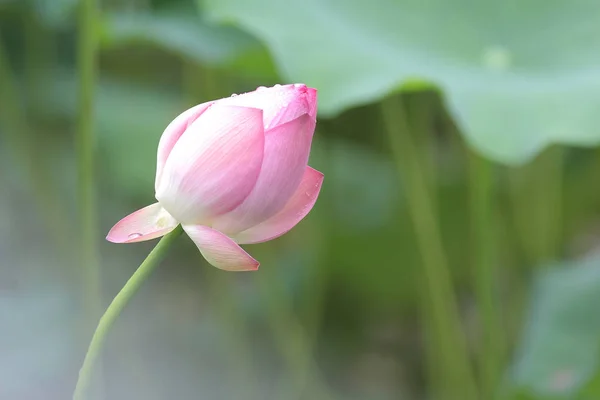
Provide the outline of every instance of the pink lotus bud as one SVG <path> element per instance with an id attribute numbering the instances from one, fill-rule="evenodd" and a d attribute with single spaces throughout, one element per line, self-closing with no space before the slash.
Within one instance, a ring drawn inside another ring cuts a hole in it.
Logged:
<path id="1" fill-rule="evenodd" d="M 324 175 L 307 165 L 316 120 L 317 104 L 317 91 L 302 84 L 269 87 L 260 87 L 255 91 L 198 105 L 179 115 L 165 130 L 159 142 L 155 186 L 157 203 L 134 212 L 117 223 L 108 234 L 107 240 L 118 243 L 128 243 L 153 239 L 164 235 L 180 224 L 209 262 L 217 268 L 237 271 L 257 269 L 259 264 L 238 245 L 268 241 L 286 233 L 308 214 L 316 201 Z"/>

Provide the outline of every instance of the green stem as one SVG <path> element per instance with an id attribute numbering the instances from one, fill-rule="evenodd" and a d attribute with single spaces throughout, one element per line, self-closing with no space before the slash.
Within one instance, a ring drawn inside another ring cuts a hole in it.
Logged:
<path id="1" fill-rule="evenodd" d="M 412 131 L 421 133 L 415 136 L 413 145 L 423 150 L 421 154 L 422 159 L 421 164 L 426 185 L 432 200 L 432 207 L 437 215 L 438 205 L 436 199 L 437 187 L 436 183 L 437 179 L 435 159 L 436 153 L 433 149 L 436 144 L 435 140 L 433 122 L 436 118 L 435 114 L 436 108 L 434 93 L 420 92 L 418 93 L 411 93 L 406 102 L 406 110 L 407 126 L 410 126 Z M 438 352 L 434 346 L 427 346 L 424 350 L 425 356 L 426 376 L 428 376 L 431 391 L 430 398 L 435 399 L 445 398 L 442 389 L 444 384 L 443 373 L 443 367 L 438 364 Z M 419 293 L 421 321 L 426 343 L 435 343 L 436 339 L 434 332 L 435 327 L 432 322 L 432 303 L 428 291 L 428 286 L 421 281 Z"/>
<path id="2" fill-rule="evenodd" d="M 69 234 L 67 213 L 62 205 L 62 201 L 56 193 L 56 188 L 49 173 L 49 168 L 45 167 L 41 161 L 42 157 L 38 155 L 34 145 L 36 141 L 31 136 L 31 129 L 29 125 L 27 116 L 22 105 L 17 80 L 8 60 L 8 54 L 0 40 L 0 105 L 0 124 L 2 125 L 7 147 L 11 148 L 15 163 L 20 163 L 30 181 L 34 200 L 47 228 L 53 240 L 59 253 L 67 255 L 72 247 L 69 240 Z"/>
<path id="3" fill-rule="evenodd" d="M 532 266 L 556 259 L 559 255 L 559 251 L 562 235 L 562 188 L 564 155 L 562 149 L 555 147 L 547 150 L 541 154 L 530 164 L 510 171 L 511 198 L 516 227 L 527 263 Z"/>
<path id="4" fill-rule="evenodd" d="M 494 271 L 495 247 L 496 239 L 493 229 L 495 225 L 493 219 L 493 168 L 492 164 L 474 153 L 470 153 L 470 173 L 472 238 L 471 242 L 474 250 L 474 263 L 473 268 L 475 280 L 475 292 L 478 309 L 483 329 L 482 345 L 479 352 L 479 362 L 482 397 L 486 399 L 492 399 L 498 384 L 501 372 L 504 341 L 500 320 L 500 314 L 496 294 Z"/>
<path id="5" fill-rule="evenodd" d="M 404 105 L 398 97 L 390 97 L 382 102 L 382 112 L 389 141 L 398 170 L 405 184 L 408 204 L 416 235 L 417 243 L 423 262 L 424 278 L 430 300 L 430 314 L 436 348 L 440 361 L 440 372 L 444 387 L 440 390 L 447 398 L 454 399 L 473 400 L 477 398 L 477 389 L 468 357 L 465 337 L 462 331 L 458 307 L 438 225 L 435 216 L 434 204 L 427 187 L 426 169 L 423 167 L 419 151 L 412 138 L 405 114 Z"/>
<path id="6" fill-rule="evenodd" d="M 423 158 L 422 163 L 423 172 L 427 183 L 427 188 L 431 195 L 435 209 L 438 205 L 436 201 L 437 193 L 437 187 L 436 183 L 437 179 L 436 162 L 437 152 L 434 150 L 437 144 L 436 137 L 433 133 L 436 128 L 434 125 L 438 108 L 442 106 L 438 104 L 437 93 L 432 91 L 422 91 L 424 92 L 411 93 L 406 102 L 406 110 L 407 124 L 413 132 L 420 133 L 414 137 L 414 145 L 424 150 L 421 153 Z"/>
<path id="7" fill-rule="evenodd" d="M 80 199 L 84 253 L 92 257 L 92 260 L 86 259 L 86 263 L 97 260 L 95 242 L 97 238 L 97 222 L 95 214 L 94 181 L 94 106 L 95 86 L 97 70 L 97 41 L 95 32 L 97 8 L 96 0 L 83 0 L 80 4 L 78 48 L 79 94 L 79 114 L 77 134 L 77 145 Z"/>
<path id="8" fill-rule="evenodd" d="M 93 336 L 80 371 L 73 398 L 75 400 L 85 399 L 85 395 L 92 380 L 93 369 L 100 355 L 102 347 L 106 339 L 108 333 L 125 307 L 149 276 L 164 258 L 177 237 L 181 235 L 183 231 L 180 225 L 171 232 L 163 237 L 156 246 L 150 253 L 120 291 L 115 297 L 100 320 Z"/>
<path id="9" fill-rule="evenodd" d="M 84 300 L 84 309 L 92 327 L 101 312 L 102 308 L 102 300 L 100 264 L 100 256 L 97 244 L 99 240 L 98 234 L 99 230 L 96 211 L 94 161 L 94 103 L 98 47 L 96 31 L 96 26 L 98 10 L 96 0 L 82 0 L 79 5 L 79 29 L 78 36 L 77 61 L 79 76 L 79 110 L 76 139 L 78 182 L 79 221 L 81 235 L 80 239 L 81 257 L 80 261 L 83 266 L 85 295 Z M 102 398 L 102 383 L 97 388 L 97 397 Z M 103 369 L 99 368 L 100 376 Z M 101 383 L 103 378 L 98 378 Z"/>
<path id="10" fill-rule="evenodd" d="M 538 245 L 540 261 L 554 261 L 560 254 L 560 248 L 562 236 L 562 212 L 563 201 L 562 194 L 564 151 L 558 147 L 554 147 L 547 150 L 535 171 L 535 178 L 540 184 L 540 188 L 537 199 L 538 203 L 536 207 L 540 211 L 538 235 L 540 242 Z"/>

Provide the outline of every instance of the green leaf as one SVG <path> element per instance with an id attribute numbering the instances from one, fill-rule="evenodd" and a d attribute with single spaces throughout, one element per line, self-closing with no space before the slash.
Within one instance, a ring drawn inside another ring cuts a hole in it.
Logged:
<path id="1" fill-rule="evenodd" d="M 243 53 L 260 48 L 260 43 L 247 34 L 234 27 L 214 26 L 202 21 L 199 16 L 176 13 L 154 14 L 115 13 L 107 16 L 101 25 L 101 33 L 102 45 L 106 48 L 113 48 L 133 44 L 148 43 L 173 52 L 196 61 L 209 64 L 222 64 L 233 60 Z"/>
<path id="2" fill-rule="evenodd" d="M 527 389 L 539 395 L 574 395 L 589 381 L 598 366 L 598 358 L 600 354 L 600 315 L 597 311 L 600 303 L 600 252 L 578 262 L 568 262 L 541 273 L 536 280 L 528 317 L 519 352 L 511 376 L 512 384 L 517 387 Z"/>
<path id="3" fill-rule="evenodd" d="M 246 52 L 238 57 L 232 62 L 227 65 L 226 68 L 231 70 L 235 75 L 241 78 L 245 77 L 254 81 L 260 81 L 263 86 L 271 86 L 277 84 L 279 81 L 279 77 L 276 68 L 268 50 L 262 47 L 253 51 Z"/>
<path id="4" fill-rule="evenodd" d="M 437 85 L 446 92 L 448 106 L 469 143 L 489 158 L 509 164 L 523 163 L 553 142 L 590 146 L 600 142 L 600 115 L 597 111 L 600 102 L 600 26 L 597 22 L 600 14 L 600 3 L 594 0 L 532 0 L 525 2 L 504 1 L 438 0 L 427 1 L 407 0 L 309 0 L 290 2 L 274 0 L 204 0 L 206 9 L 212 17 L 224 21 L 233 21 L 265 41 L 285 78 L 291 81 L 302 81 L 320 89 L 320 110 L 327 115 L 336 114 L 350 107 L 375 101 L 412 80 L 426 80 Z"/>

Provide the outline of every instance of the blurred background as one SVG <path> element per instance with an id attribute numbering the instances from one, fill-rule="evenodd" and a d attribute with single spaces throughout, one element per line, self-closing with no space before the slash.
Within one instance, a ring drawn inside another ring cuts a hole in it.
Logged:
<path id="1" fill-rule="evenodd" d="M 294 230 L 277 240 L 246 248 L 262 265 L 256 273 L 226 273 L 208 265 L 184 235 L 118 319 L 106 343 L 90 399 L 253 399 L 382 400 L 600 399 L 600 151 L 600 3 L 593 0 L 507 2 L 458 0 L 301 0 L 102 0 L 0 0 L 0 399 L 70 399 L 87 346 L 100 315 L 155 244 L 115 245 L 103 240 L 110 227 L 126 214 L 153 202 L 156 147 L 162 131 L 173 118 L 191 105 L 272 84 L 302 82 L 319 89 L 319 119 L 310 164 L 325 174 L 324 187 L 313 211 Z"/>

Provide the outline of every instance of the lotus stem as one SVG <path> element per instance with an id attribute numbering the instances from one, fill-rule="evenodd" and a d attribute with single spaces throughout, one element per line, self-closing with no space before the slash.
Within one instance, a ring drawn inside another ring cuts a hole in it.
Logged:
<path id="1" fill-rule="evenodd" d="M 182 226 L 179 226 L 163 237 L 120 291 L 113 300 L 99 322 L 90 344 L 80 371 L 73 398 L 75 400 L 81 400 L 85 399 L 92 380 L 94 369 L 100 356 L 103 345 L 106 340 L 108 334 L 115 322 L 123 310 L 146 280 L 164 258 L 174 242 L 183 232 Z"/>

